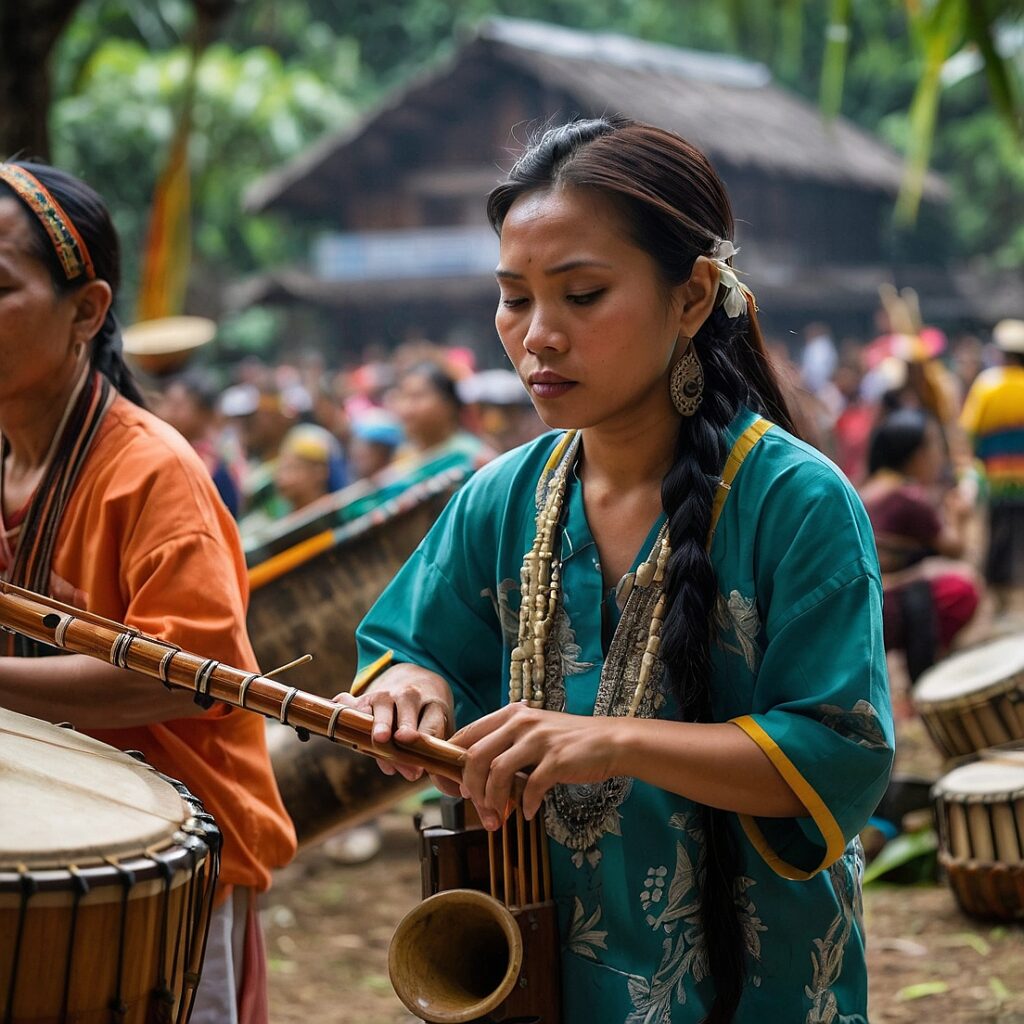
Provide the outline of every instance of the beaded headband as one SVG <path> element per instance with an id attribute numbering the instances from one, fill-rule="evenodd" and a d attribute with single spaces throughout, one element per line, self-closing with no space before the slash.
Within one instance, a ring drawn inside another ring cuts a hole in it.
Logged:
<path id="1" fill-rule="evenodd" d="M 51 241 L 68 281 L 72 281 L 83 276 L 88 280 L 94 279 L 96 275 L 88 249 L 76 228 L 59 203 L 38 179 L 17 165 L 0 162 L 0 180 L 8 184 L 18 196 L 25 202 L 42 225 Z"/>

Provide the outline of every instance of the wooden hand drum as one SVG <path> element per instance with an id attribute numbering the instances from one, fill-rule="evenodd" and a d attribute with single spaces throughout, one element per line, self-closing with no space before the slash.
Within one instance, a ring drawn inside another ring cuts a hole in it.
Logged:
<path id="1" fill-rule="evenodd" d="M 912 692 L 913 701 L 937 747 L 947 758 L 966 756 L 988 747 L 1024 739 L 1024 634 L 997 639 L 949 657 L 921 676 Z"/>
<path id="2" fill-rule="evenodd" d="M 37 1024 L 72 1021 L 76 1024 L 146 1024 L 187 1022 L 199 979 L 219 861 L 220 834 L 212 820 L 186 789 L 132 756 L 76 732 L 0 709 L 0 1006 L 3 1024 Z"/>
<path id="3" fill-rule="evenodd" d="M 940 860 L 957 901 L 965 912 L 977 917 L 1013 921 L 1024 921 L 1024 750 L 993 751 L 985 752 L 980 760 L 957 767 L 939 780 L 933 788 L 939 835 Z"/>

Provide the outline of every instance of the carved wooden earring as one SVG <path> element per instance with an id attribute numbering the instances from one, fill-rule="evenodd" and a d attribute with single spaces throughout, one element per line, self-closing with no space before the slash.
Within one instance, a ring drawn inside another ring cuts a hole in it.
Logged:
<path id="1" fill-rule="evenodd" d="M 673 404 L 680 414 L 687 417 L 695 414 L 701 402 L 704 388 L 704 376 L 702 367 L 695 351 L 694 343 L 691 339 L 686 351 L 673 368 L 670 380 L 670 392 Z"/>

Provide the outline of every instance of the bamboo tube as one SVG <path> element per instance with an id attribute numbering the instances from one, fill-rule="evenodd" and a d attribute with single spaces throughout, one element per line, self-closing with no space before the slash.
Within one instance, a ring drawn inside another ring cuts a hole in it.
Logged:
<path id="1" fill-rule="evenodd" d="M 490 894 L 493 898 L 498 899 L 497 885 L 496 844 L 496 837 L 494 832 L 487 831 L 489 866 Z"/>
<path id="2" fill-rule="evenodd" d="M 538 845 L 538 835 L 542 833 L 538 826 L 536 814 L 527 824 L 527 832 L 529 843 L 529 856 L 531 876 L 531 881 L 529 899 L 530 904 L 541 902 L 542 898 L 540 890 L 539 873 L 539 865 L 540 853 Z"/>
<path id="3" fill-rule="evenodd" d="M 429 772 L 461 783 L 465 750 L 453 744 L 424 735 L 409 744 L 375 743 L 372 739 L 372 716 L 272 680 L 206 659 L 117 623 L 0 581 L 0 626 L 61 649 L 93 657 L 161 680 L 169 687 L 190 691 L 280 720 L 286 724 L 346 745 L 364 754 L 425 769 Z"/>
<path id="4" fill-rule="evenodd" d="M 543 892 L 543 902 L 552 899 L 552 884 L 550 854 L 546 831 L 542 827 L 539 831 L 542 870 Z"/>
<path id="5" fill-rule="evenodd" d="M 510 856 L 510 841 L 508 820 L 501 826 L 502 846 L 502 855 L 503 897 L 503 901 L 506 906 L 512 905 L 514 898 L 512 891 L 512 886 Z"/>
<path id="6" fill-rule="evenodd" d="M 517 805 L 515 815 L 517 846 L 517 872 L 518 906 L 522 907 L 530 902 L 526 889 L 526 869 L 525 862 L 526 858 L 525 845 L 525 818 L 521 809 Z"/>

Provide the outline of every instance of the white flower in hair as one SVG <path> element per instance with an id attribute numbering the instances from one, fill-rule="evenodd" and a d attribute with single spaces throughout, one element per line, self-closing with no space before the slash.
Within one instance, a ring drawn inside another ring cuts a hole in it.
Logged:
<path id="1" fill-rule="evenodd" d="M 735 318 L 747 311 L 746 295 L 750 292 L 739 280 L 736 272 L 726 261 L 741 251 L 729 239 L 718 239 L 708 258 L 720 271 L 719 286 L 724 292 L 722 305 L 728 318 Z"/>

